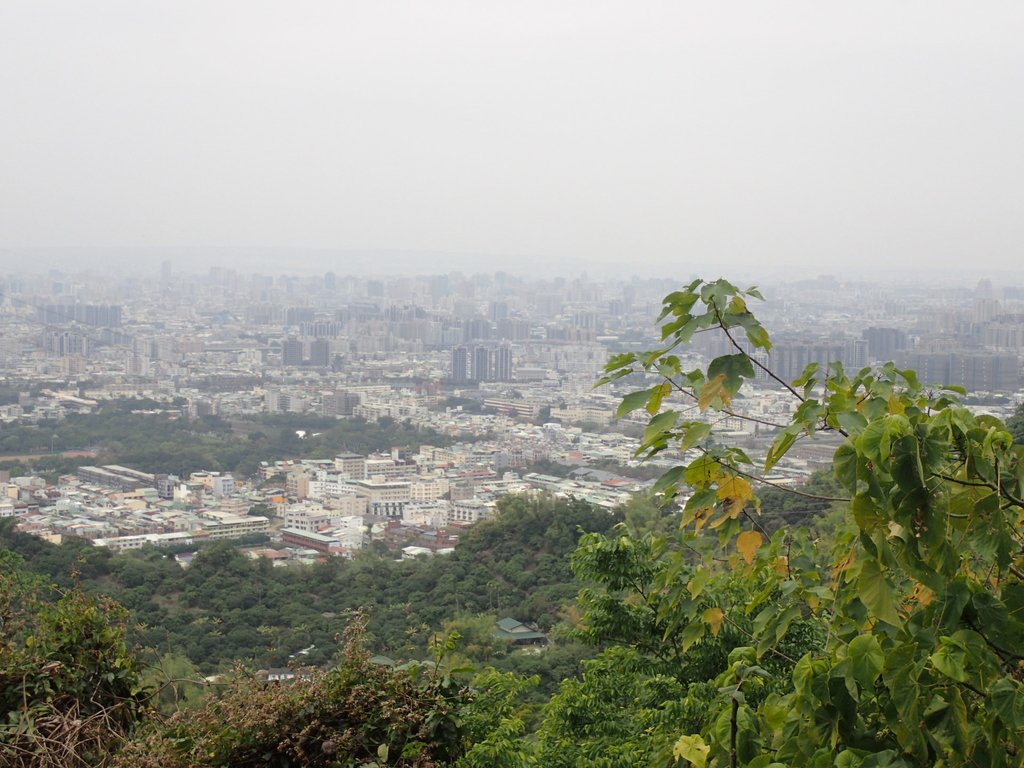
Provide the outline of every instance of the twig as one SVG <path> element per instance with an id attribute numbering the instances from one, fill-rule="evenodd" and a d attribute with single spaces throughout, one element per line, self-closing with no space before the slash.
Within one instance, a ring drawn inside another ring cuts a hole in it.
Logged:
<path id="1" fill-rule="evenodd" d="M 974 481 L 966 480 L 947 475 L 943 473 L 934 473 L 934 475 L 942 479 L 962 486 L 986 488 L 995 492 L 1001 497 L 1014 506 L 1024 509 L 1024 501 L 1014 496 L 1010 493 L 996 484 L 986 481 Z"/>
<path id="2" fill-rule="evenodd" d="M 754 635 L 737 623 L 729 618 L 727 613 L 722 618 L 738 631 L 752 641 L 757 639 Z M 794 665 L 798 663 L 796 659 L 794 659 L 773 647 L 769 647 L 767 651 Z"/>
<path id="3" fill-rule="evenodd" d="M 748 353 L 741 347 L 726 327 L 723 320 L 719 309 L 712 299 L 710 305 L 721 328 L 729 340 L 733 347 L 759 368 L 767 375 L 785 388 L 795 397 L 801 402 L 805 402 L 805 398 L 791 385 L 785 381 L 755 358 Z"/>
<path id="4" fill-rule="evenodd" d="M 765 536 L 766 540 L 772 538 L 765 528 L 748 512 L 744 507 L 743 514 L 751 523 L 755 528 L 759 530 L 761 534 Z"/>
<path id="5" fill-rule="evenodd" d="M 779 490 L 815 500 L 838 502 L 850 502 L 851 498 L 823 496 L 805 492 L 767 480 L 764 478 L 744 471 L 726 464 L 719 457 L 712 457 L 715 462 L 722 466 L 726 466 L 735 473 L 759 483 L 775 488 Z M 705 449 L 700 449 L 707 455 L 709 455 Z"/>

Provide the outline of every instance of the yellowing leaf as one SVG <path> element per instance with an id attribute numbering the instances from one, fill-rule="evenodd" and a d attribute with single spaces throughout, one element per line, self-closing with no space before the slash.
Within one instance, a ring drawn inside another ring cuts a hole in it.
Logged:
<path id="1" fill-rule="evenodd" d="M 744 479 L 738 476 L 733 476 L 719 481 L 716 497 L 725 501 L 725 519 L 735 519 L 742 513 L 746 506 L 747 502 L 753 499 L 753 492 L 749 483 Z"/>
<path id="2" fill-rule="evenodd" d="M 749 483 L 744 478 L 737 476 L 733 476 L 724 479 L 719 482 L 716 494 L 719 499 L 750 500 L 753 498 L 753 492 Z"/>
<path id="3" fill-rule="evenodd" d="M 709 528 L 713 530 L 718 528 L 730 520 L 738 516 L 738 511 L 736 514 L 732 514 L 731 509 L 727 507 L 724 514 L 710 521 Z"/>
<path id="4" fill-rule="evenodd" d="M 855 553 L 851 550 L 844 558 L 833 567 L 832 572 L 833 579 L 835 578 L 848 569 L 855 561 Z"/>
<path id="5" fill-rule="evenodd" d="M 694 513 L 693 520 L 694 532 L 699 533 L 710 518 L 710 516 L 714 511 L 714 509 L 709 507 L 696 510 Z"/>
<path id="6" fill-rule="evenodd" d="M 701 388 L 698 400 L 698 407 L 701 412 L 705 411 L 714 404 L 716 400 L 720 400 L 723 405 L 727 405 L 730 401 L 730 394 L 725 385 L 726 378 L 726 374 L 719 374 L 713 378 L 709 379 Z"/>
<path id="7" fill-rule="evenodd" d="M 759 532 L 747 530 L 739 534 L 736 541 L 736 545 L 737 549 L 743 557 L 747 564 L 753 563 L 756 554 L 763 542 L 763 537 Z"/>
<path id="8" fill-rule="evenodd" d="M 667 383 L 661 385 L 651 389 L 652 395 L 645 408 L 648 413 L 653 416 L 657 414 L 661 406 L 663 399 L 671 393 L 672 389 L 671 385 Z"/>
<path id="9" fill-rule="evenodd" d="M 775 572 L 780 575 L 787 576 L 789 573 L 789 569 L 788 556 L 782 555 L 776 558 L 772 566 Z"/>
<path id="10" fill-rule="evenodd" d="M 692 523 L 694 527 L 695 532 L 699 532 L 707 522 L 714 511 L 714 506 L 701 506 L 685 509 L 680 521 L 680 528 L 684 528 Z"/>
<path id="11" fill-rule="evenodd" d="M 738 314 L 742 314 L 748 311 L 745 301 L 741 297 L 737 296 L 730 301 L 730 303 L 727 310 L 731 313 Z"/>
<path id="12" fill-rule="evenodd" d="M 705 768 L 707 763 L 707 758 L 710 751 L 710 746 L 705 743 L 700 735 L 684 735 L 679 738 L 673 749 L 673 756 L 678 760 L 683 758 L 697 768 Z"/>
<path id="13" fill-rule="evenodd" d="M 909 597 L 906 603 L 907 607 L 912 603 L 917 603 L 919 607 L 924 608 L 928 606 L 934 599 L 934 593 L 932 590 L 920 583 L 917 583 L 914 588 Z"/>
<path id="14" fill-rule="evenodd" d="M 706 610 L 703 615 L 703 621 L 708 624 L 714 637 L 718 636 L 725 616 L 724 611 L 718 607 L 714 607 Z"/>

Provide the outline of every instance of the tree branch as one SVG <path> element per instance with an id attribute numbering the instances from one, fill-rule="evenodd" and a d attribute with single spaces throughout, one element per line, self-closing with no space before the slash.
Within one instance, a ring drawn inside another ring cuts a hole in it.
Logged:
<path id="1" fill-rule="evenodd" d="M 935 476 L 947 481 L 963 486 L 970 487 L 977 487 L 986 488 L 995 492 L 1001 497 L 1014 506 L 1024 509 L 1024 500 L 1019 499 L 995 484 L 987 481 L 973 481 L 961 479 L 942 473 L 934 473 Z"/>
<path id="2" fill-rule="evenodd" d="M 726 464 L 719 457 L 710 457 L 717 463 L 722 466 L 726 466 L 735 473 L 761 484 L 769 486 L 785 492 L 820 501 L 845 502 L 850 502 L 851 498 L 823 496 L 802 491 L 770 481 L 764 478 L 744 471 Z M 706 449 L 701 449 L 705 455 L 709 455 Z"/>
<path id="3" fill-rule="evenodd" d="M 778 429 L 785 429 L 787 425 L 780 424 L 745 414 L 739 413 L 728 407 L 722 407 L 721 412 L 744 421 L 747 421 Z M 674 380 L 668 377 L 662 377 L 679 392 L 696 401 L 700 400 L 694 393 L 688 390 Z"/>
<path id="4" fill-rule="evenodd" d="M 767 375 L 786 389 L 801 402 L 805 402 L 805 398 L 791 385 L 785 381 L 742 348 L 729 331 L 725 325 L 719 309 L 712 299 L 710 305 L 714 312 L 720 327 L 727 337 L 734 348 L 749 359 L 755 366 L 759 368 Z"/>
<path id="5" fill-rule="evenodd" d="M 723 617 L 724 621 L 749 639 L 756 641 L 757 637 L 736 622 L 730 619 L 727 613 Z M 773 647 L 769 647 L 766 651 L 794 665 L 799 662 Z"/>
<path id="6" fill-rule="evenodd" d="M 1001 647 L 988 638 L 977 624 L 972 619 L 967 618 L 966 622 L 985 642 L 1005 663 L 1009 661 L 1020 661 L 1024 660 L 1024 656 L 1019 655 Z"/>
<path id="7" fill-rule="evenodd" d="M 743 514 L 750 522 L 766 539 L 772 538 L 765 528 L 744 508 Z"/>

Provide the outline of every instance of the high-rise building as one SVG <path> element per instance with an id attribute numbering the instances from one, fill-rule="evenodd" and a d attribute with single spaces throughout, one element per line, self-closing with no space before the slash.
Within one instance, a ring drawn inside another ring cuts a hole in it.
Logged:
<path id="1" fill-rule="evenodd" d="M 321 415 L 329 417 L 350 416 L 353 414 L 354 408 L 360 404 L 360 398 L 358 394 L 345 391 L 346 390 L 338 390 L 334 392 L 323 393 L 321 401 Z"/>
<path id="2" fill-rule="evenodd" d="M 921 382 L 930 385 L 954 385 L 963 387 L 970 392 L 984 391 L 991 392 L 1011 392 L 1017 390 L 1021 383 L 1021 366 L 1016 354 L 976 354 L 964 351 L 930 353 L 920 352 L 903 352 L 898 357 L 896 363 L 916 371 Z"/>
<path id="3" fill-rule="evenodd" d="M 299 324 L 300 334 L 305 337 L 324 338 L 335 338 L 342 334 L 342 323 L 330 320 L 321 319 L 312 321 L 304 321 Z"/>
<path id="4" fill-rule="evenodd" d="M 512 352 L 510 347 L 502 345 L 496 348 L 493 353 L 493 360 L 492 371 L 494 380 L 502 382 L 512 381 Z"/>
<path id="5" fill-rule="evenodd" d="M 530 324 L 528 320 L 519 318 L 510 318 L 497 321 L 497 334 L 499 339 L 514 341 L 523 341 L 529 339 L 530 335 Z"/>
<path id="6" fill-rule="evenodd" d="M 827 368 L 830 362 L 842 361 L 844 356 L 844 349 L 842 345 L 830 343 L 780 343 L 773 346 L 770 355 L 771 367 L 776 374 L 786 381 L 791 381 L 801 376 L 808 365 L 815 362 L 823 369 Z"/>
<path id="7" fill-rule="evenodd" d="M 894 360 L 897 352 L 905 350 L 909 348 L 908 336 L 906 332 L 895 328 L 877 327 L 869 327 L 862 332 L 862 338 L 868 342 L 867 354 L 870 361 L 883 362 Z"/>
<path id="8" fill-rule="evenodd" d="M 467 347 L 459 346 L 452 349 L 452 380 L 457 383 L 464 383 L 470 381 L 469 372 L 469 360 Z"/>
<path id="9" fill-rule="evenodd" d="M 289 326 L 296 326 L 303 322 L 312 322 L 315 318 L 315 312 L 313 308 L 309 307 L 288 307 L 285 312 L 285 324 Z"/>
<path id="10" fill-rule="evenodd" d="M 507 302 L 501 301 L 496 301 L 490 303 L 490 320 L 495 323 L 509 318 L 509 306 Z"/>
<path id="11" fill-rule="evenodd" d="M 849 371 L 859 371 L 868 365 L 869 361 L 869 345 L 867 340 L 863 339 L 851 339 L 846 342 L 842 362 L 845 368 Z"/>
<path id="12" fill-rule="evenodd" d="M 471 380 L 479 382 L 484 381 L 491 380 L 491 359 L 490 350 L 484 346 L 477 346 L 472 349 L 471 364 Z"/>
<path id="13" fill-rule="evenodd" d="M 325 367 L 331 364 L 331 343 L 329 339 L 323 338 L 316 338 L 310 344 L 310 355 L 309 362 L 311 366 Z"/>
<path id="14" fill-rule="evenodd" d="M 467 341 L 478 340 L 485 340 L 490 339 L 492 330 L 490 322 L 483 318 L 475 318 L 470 320 L 465 320 L 464 327 L 465 337 Z"/>
<path id="15" fill-rule="evenodd" d="M 122 323 L 122 307 L 118 305 L 68 304 L 49 304 L 37 307 L 37 320 L 48 325 L 67 325 L 73 323 L 78 323 L 92 326 L 113 328 L 120 327 Z"/>
<path id="16" fill-rule="evenodd" d="M 61 358 L 75 356 L 88 357 L 90 350 L 90 339 L 85 335 L 71 331 L 58 331 L 54 330 L 45 332 L 42 340 L 43 348 L 48 356 Z"/>
<path id="17" fill-rule="evenodd" d="M 287 338 L 282 345 L 282 364 L 285 366 L 295 366 L 302 365 L 303 361 L 303 343 L 301 339 L 293 338 Z"/>

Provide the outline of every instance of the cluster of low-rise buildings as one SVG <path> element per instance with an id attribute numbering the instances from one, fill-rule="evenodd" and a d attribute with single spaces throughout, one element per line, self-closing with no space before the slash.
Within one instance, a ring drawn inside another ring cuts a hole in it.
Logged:
<path id="1" fill-rule="evenodd" d="M 270 543 L 264 554 L 293 549 L 328 556 L 348 556 L 377 540 L 412 551 L 447 551 L 458 537 L 458 529 L 493 516 L 499 497 L 512 493 L 549 493 L 580 496 L 611 509 L 645 486 L 643 482 L 614 477 L 561 479 L 522 470 L 527 458 L 557 455 L 580 438 L 556 424 L 527 429 L 537 434 L 520 436 L 524 443 L 534 439 L 534 451 L 526 453 L 505 441 L 395 449 L 389 454 L 360 455 L 341 451 L 333 460 L 280 460 L 263 462 L 257 477 L 243 480 L 221 472 L 195 472 L 187 477 L 147 473 L 119 465 L 83 466 L 51 485 L 39 477 L 1 477 L 0 516 L 18 517 L 18 529 L 57 542 L 71 535 L 120 552 L 152 546 L 185 550 L 213 540 L 232 539 L 251 544 L 257 538 Z"/>
<path id="2" fill-rule="evenodd" d="M 544 493 L 580 499 L 611 510 L 652 485 L 638 471 L 639 429 L 646 415 L 633 413 L 618 422 L 625 431 L 594 430 L 555 422 L 535 424 L 506 415 L 469 414 L 458 409 L 434 410 L 429 424 L 440 432 L 471 417 L 487 427 L 484 438 L 442 446 L 426 444 L 393 448 L 390 452 L 366 455 L 340 451 L 331 459 L 267 459 L 253 478 L 237 478 L 225 472 L 197 471 L 187 477 L 142 472 L 123 465 L 84 466 L 50 486 L 40 477 L 1 477 L 0 516 L 17 516 L 19 528 L 54 541 L 73 535 L 122 552 L 149 546 L 188 550 L 209 541 L 232 538 L 248 544 L 260 540 L 259 552 L 278 563 L 314 556 L 349 556 L 377 540 L 408 554 L 449 550 L 461 528 L 491 517 L 503 495 Z M 732 403 L 736 416 L 714 414 L 718 427 L 755 449 L 768 441 L 757 436 L 757 424 L 786 418 L 785 400 L 776 389 L 754 389 Z M 799 482 L 829 459 L 829 451 L 809 448 L 795 451 L 775 468 L 773 480 L 783 483 Z M 647 463 L 664 470 L 686 458 L 670 450 Z M 536 468 L 560 467 L 558 474 Z"/>

